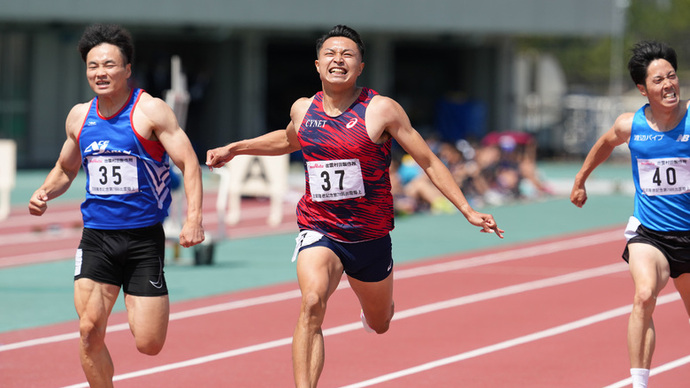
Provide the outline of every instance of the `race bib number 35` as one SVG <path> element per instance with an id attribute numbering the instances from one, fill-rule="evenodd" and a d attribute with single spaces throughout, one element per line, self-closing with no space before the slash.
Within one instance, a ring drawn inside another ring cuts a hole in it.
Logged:
<path id="1" fill-rule="evenodd" d="M 135 156 L 100 156 L 90 156 L 88 162 L 89 190 L 91 194 L 100 195 L 120 195 L 138 192 L 137 162 Z"/>
<path id="2" fill-rule="evenodd" d="M 329 201 L 334 201 L 353 198 L 363 197 L 365 193 L 359 159 L 348 159 L 346 160 L 338 160 L 307 162 L 307 168 L 309 179 L 309 184 L 312 200 L 316 202 Z"/>
<path id="3" fill-rule="evenodd" d="M 690 158 L 664 158 L 660 159 L 637 159 L 640 187 L 645 194 L 650 196 L 680 194 L 690 192 Z"/>

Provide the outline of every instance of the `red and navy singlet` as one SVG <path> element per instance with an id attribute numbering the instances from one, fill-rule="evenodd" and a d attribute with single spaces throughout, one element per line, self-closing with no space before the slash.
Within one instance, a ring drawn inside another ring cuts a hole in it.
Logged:
<path id="1" fill-rule="evenodd" d="M 366 128 L 365 117 L 366 109 L 372 98 L 379 93 L 364 87 L 361 94 L 348 110 L 336 117 L 329 117 L 323 110 L 323 92 L 316 93 L 300 127 L 298 137 L 304 158 L 306 184 L 305 193 L 297 206 L 298 225 L 301 230 L 308 229 L 317 231 L 339 241 L 352 242 L 371 240 L 385 236 L 394 228 L 394 215 L 389 172 L 391 157 L 391 138 L 381 144 L 372 143 Z"/>

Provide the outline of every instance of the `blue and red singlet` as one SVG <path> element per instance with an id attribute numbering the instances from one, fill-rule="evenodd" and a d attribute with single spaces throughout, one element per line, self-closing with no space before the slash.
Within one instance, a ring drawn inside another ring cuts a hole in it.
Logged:
<path id="1" fill-rule="evenodd" d="M 305 168 L 306 190 L 297 207 L 298 226 L 301 230 L 310 229 L 324 234 L 338 241 L 351 242 L 371 240 L 385 236 L 394 228 L 394 214 L 389 171 L 391 159 L 391 138 L 381 144 L 372 143 L 366 128 L 365 115 L 368 104 L 377 93 L 371 89 L 363 88 L 358 98 L 347 111 L 336 117 L 329 117 L 323 110 L 323 92 L 317 92 L 299 128 L 298 137 L 304 158 Z"/>
<path id="2" fill-rule="evenodd" d="M 170 187 L 171 179 L 167 153 L 161 143 L 143 138 L 136 131 L 132 124 L 132 115 L 142 93 L 142 89 L 133 89 L 127 102 L 117 113 L 110 117 L 102 117 L 98 112 L 98 97 L 93 99 L 79 134 L 78 141 L 81 152 L 83 168 L 87 175 L 85 200 L 81 205 L 84 227 L 98 229 L 130 229 L 150 226 L 163 221 L 167 214 L 171 200 Z"/>

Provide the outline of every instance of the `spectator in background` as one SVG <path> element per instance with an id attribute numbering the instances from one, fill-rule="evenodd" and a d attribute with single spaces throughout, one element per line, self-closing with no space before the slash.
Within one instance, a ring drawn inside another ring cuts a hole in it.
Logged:
<path id="1" fill-rule="evenodd" d="M 429 178 L 409 154 L 404 154 L 400 159 L 391 165 L 392 176 L 392 189 L 391 191 L 394 196 L 394 206 L 398 214 L 410 214 L 415 212 L 427 210 L 433 213 L 453 213 L 457 210 L 454 206 L 441 192 L 432 182 Z"/>
<path id="2" fill-rule="evenodd" d="M 535 195 L 551 194 L 550 188 L 539 179 L 536 162 L 536 143 L 530 134 L 519 132 L 494 132 L 487 135 L 482 141 L 482 146 L 478 152 L 477 161 L 490 187 L 486 194 L 487 202 L 494 204 L 509 202 L 521 199 L 528 195 Z"/>
<path id="3" fill-rule="evenodd" d="M 442 143 L 439 148 L 439 157 L 446 165 L 451 172 L 456 182 L 461 188 L 470 202 L 475 205 L 481 206 L 484 202 L 483 198 L 490 188 L 478 165 L 475 160 L 476 150 L 466 140 L 461 140 L 455 144 L 448 142 Z"/>
<path id="4" fill-rule="evenodd" d="M 496 132 L 486 136 L 478 147 L 465 140 L 460 140 L 455 143 L 437 141 L 431 138 L 426 141 L 450 171 L 457 185 L 461 188 L 467 199 L 473 206 L 498 205 L 540 195 L 548 195 L 552 193 L 545 183 L 540 180 L 536 162 L 536 143 L 530 134 L 515 132 Z M 409 214 L 422 211 L 430 211 L 435 213 L 452 212 L 451 207 L 419 167 L 406 153 L 393 161 L 391 168 L 396 211 L 400 214 Z"/>

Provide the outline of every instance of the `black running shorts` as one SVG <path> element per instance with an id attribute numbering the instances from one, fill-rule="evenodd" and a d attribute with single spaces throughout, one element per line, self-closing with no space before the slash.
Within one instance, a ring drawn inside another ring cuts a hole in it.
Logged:
<path id="1" fill-rule="evenodd" d="M 138 296 L 160 296 L 168 294 L 164 273 L 165 243 L 165 234 L 161 223 L 153 226 L 133 229 L 108 230 L 84 228 L 80 244 L 75 259 L 75 274 L 74 279 L 86 278 L 99 282 L 120 286 L 126 294 Z"/>
<path id="2" fill-rule="evenodd" d="M 670 277 L 676 278 L 685 273 L 690 273 L 690 232 L 663 232 L 655 231 L 639 225 L 635 231 L 635 235 L 628 240 L 628 244 L 633 243 L 642 243 L 654 246 L 664 254 L 670 265 Z M 629 252 L 627 244 L 622 256 L 625 261 L 629 261 Z"/>

